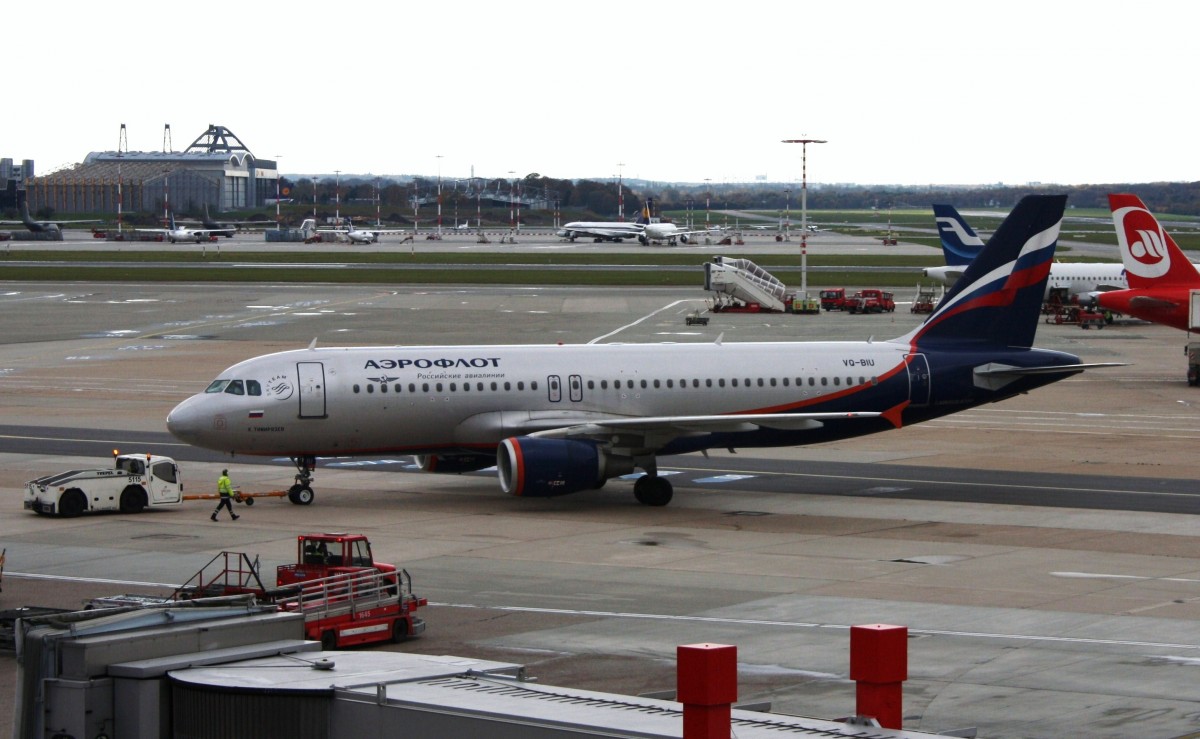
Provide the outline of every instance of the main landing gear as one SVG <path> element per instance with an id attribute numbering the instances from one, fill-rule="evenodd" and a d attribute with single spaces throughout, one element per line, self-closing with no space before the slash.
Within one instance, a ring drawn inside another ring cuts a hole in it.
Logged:
<path id="1" fill-rule="evenodd" d="M 646 474 L 635 481 L 634 488 L 634 494 L 637 501 L 645 505 L 659 507 L 667 505 L 673 497 L 673 487 L 668 479 L 652 474 Z"/>
<path id="2" fill-rule="evenodd" d="M 314 501 L 315 494 L 311 487 L 311 483 L 316 464 L 316 456 L 307 455 L 290 458 L 298 471 L 295 477 L 295 482 L 288 492 L 288 498 L 293 504 L 308 505 Z"/>

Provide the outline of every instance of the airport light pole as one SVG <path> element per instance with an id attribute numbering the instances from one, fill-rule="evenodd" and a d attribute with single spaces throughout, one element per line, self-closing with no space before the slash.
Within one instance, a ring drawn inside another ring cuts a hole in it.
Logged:
<path id="1" fill-rule="evenodd" d="M 785 211 L 784 234 L 784 241 L 790 241 L 790 198 L 791 188 L 785 188 Z"/>
<path id="2" fill-rule="evenodd" d="M 335 170 L 335 221 L 339 229 L 341 227 L 340 214 L 340 170 Z"/>
<path id="3" fill-rule="evenodd" d="M 442 190 L 441 161 L 444 155 L 435 155 L 438 162 L 437 197 L 437 234 L 439 240 L 442 236 Z"/>
<path id="4" fill-rule="evenodd" d="M 514 211 L 515 207 L 514 186 L 514 181 L 515 171 L 509 171 L 510 197 L 510 240 L 515 233 L 515 220 Z"/>
<path id="5" fill-rule="evenodd" d="M 313 189 L 313 216 L 314 222 L 317 217 L 317 189 L 318 177 L 312 177 Z"/>
<path id="6" fill-rule="evenodd" d="M 622 222 L 626 219 L 624 218 L 623 199 L 623 163 L 618 163 L 619 170 L 618 175 L 618 221 Z"/>
<path id="7" fill-rule="evenodd" d="M 279 160 L 282 155 L 275 155 L 276 187 L 276 229 L 277 231 L 281 229 L 280 196 L 280 183 Z"/>
<path id="8" fill-rule="evenodd" d="M 117 175 L 118 179 L 117 196 L 117 223 L 118 229 L 117 238 L 123 239 L 123 227 L 122 220 L 123 198 L 122 188 L 123 182 L 121 168 L 122 157 L 127 150 L 127 142 L 126 125 L 121 122 L 120 127 L 119 140 L 117 154 Z"/>
<path id="9" fill-rule="evenodd" d="M 711 191 L 710 178 L 705 178 L 706 188 L 706 209 L 705 228 L 706 232 L 710 228 L 709 221 L 710 207 Z"/>
<path id="10" fill-rule="evenodd" d="M 826 140 L 804 138 L 792 140 L 783 140 L 783 143 L 800 143 L 802 147 L 802 184 L 801 191 L 802 231 L 801 236 L 802 276 L 801 295 L 806 299 L 808 295 L 807 289 L 807 216 L 806 197 L 807 193 L 806 172 L 806 152 L 808 144 L 828 143 Z"/>

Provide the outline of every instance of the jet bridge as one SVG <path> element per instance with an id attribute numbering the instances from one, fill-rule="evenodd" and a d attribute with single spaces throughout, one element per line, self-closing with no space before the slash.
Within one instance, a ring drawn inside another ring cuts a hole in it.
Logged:
<path id="1" fill-rule="evenodd" d="M 748 259 L 729 259 L 716 255 L 711 262 L 705 264 L 705 290 L 749 304 L 757 304 L 762 311 L 784 312 L 787 307 L 786 295 L 787 289 L 784 284 L 765 270 Z"/>

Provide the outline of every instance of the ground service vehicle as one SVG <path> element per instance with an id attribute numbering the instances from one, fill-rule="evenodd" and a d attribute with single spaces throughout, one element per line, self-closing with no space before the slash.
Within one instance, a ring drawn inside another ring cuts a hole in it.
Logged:
<path id="1" fill-rule="evenodd" d="M 176 598 L 185 599 L 244 594 L 252 594 L 259 600 L 277 605 L 280 610 L 304 614 L 306 638 L 321 642 L 324 650 L 388 640 L 396 642 L 424 633 L 425 621 L 414 613 L 428 602 L 413 595 L 410 574 L 392 564 L 374 562 L 369 542 L 365 536 L 341 533 L 302 534 L 297 539 L 297 562 L 277 567 L 275 587 L 266 587 L 260 579 L 257 562 L 244 553 L 222 552 L 176 592 Z"/>
<path id="2" fill-rule="evenodd" d="M 170 457 L 148 454 L 114 454 L 114 467 L 108 468 L 73 470 L 43 477 L 27 482 L 25 486 L 24 508 L 40 514 L 54 514 L 70 517 L 89 512 L 118 510 L 127 513 L 137 513 L 148 507 L 179 505 L 184 500 L 183 485 L 178 465 Z"/>
<path id="3" fill-rule="evenodd" d="M 1190 342 L 1185 346 L 1185 350 L 1188 365 L 1187 370 L 1187 380 L 1189 386 L 1195 386 L 1200 385 L 1200 342 Z"/>
<path id="4" fill-rule="evenodd" d="M 879 289 L 865 289 L 856 293 L 845 301 L 845 310 L 851 313 L 872 313 L 893 312 L 895 308 L 893 294 Z"/>
<path id="5" fill-rule="evenodd" d="M 826 311 L 843 310 L 845 307 L 846 299 L 845 288 L 831 288 L 829 289 L 821 290 L 819 294 L 821 309 Z"/>

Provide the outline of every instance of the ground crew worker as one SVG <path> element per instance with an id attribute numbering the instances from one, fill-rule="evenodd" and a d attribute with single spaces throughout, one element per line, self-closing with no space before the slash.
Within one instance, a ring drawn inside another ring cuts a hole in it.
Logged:
<path id="1" fill-rule="evenodd" d="M 228 508 L 232 520 L 236 520 L 240 517 L 233 510 L 233 488 L 231 480 L 228 475 L 228 469 L 223 469 L 217 483 L 218 491 L 220 497 L 220 501 L 217 507 L 213 512 L 211 516 L 211 521 L 216 521 L 218 514 L 222 507 Z"/>

